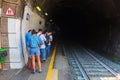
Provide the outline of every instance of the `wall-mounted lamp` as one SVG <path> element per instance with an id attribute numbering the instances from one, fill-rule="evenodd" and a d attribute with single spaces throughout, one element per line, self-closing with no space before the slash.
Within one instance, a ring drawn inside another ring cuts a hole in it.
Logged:
<path id="1" fill-rule="evenodd" d="M 51 22 L 54 20 L 50 19 L 50 23 Z"/>
<path id="2" fill-rule="evenodd" d="M 41 11 L 41 8 L 38 6 L 36 6 L 36 9 L 39 11 Z"/>
<path id="3" fill-rule="evenodd" d="M 48 16 L 48 13 L 45 13 L 46 16 Z"/>

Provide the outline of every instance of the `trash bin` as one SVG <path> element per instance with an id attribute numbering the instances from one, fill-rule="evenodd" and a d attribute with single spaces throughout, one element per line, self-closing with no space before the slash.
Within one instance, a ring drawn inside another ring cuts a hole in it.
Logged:
<path id="1" fill-rule="evenodd" d="M 6 48 L 0 48 L 0 63 L 5 63 L 6 61 L 7 52 Z"/>

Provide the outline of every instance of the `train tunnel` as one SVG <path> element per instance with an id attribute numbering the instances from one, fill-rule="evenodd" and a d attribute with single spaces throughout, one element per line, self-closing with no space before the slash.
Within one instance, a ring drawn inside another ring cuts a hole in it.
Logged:
<path id="1" fill-rule="evenodd" d="M 53 32 L 53 38 L 55 42 L 65 44 L 67 43 L 71 45 L 81 45 L 85 47 L 88 47 L 92 49 L 101 51 L 109 57 L 111 55 L 116 57 L 116 56 L 120 58 L 120 37 L 119 39 L 120 33 L 120 26 L 119 28 L 120 22 L 120 1 L 118 0 L 1 0 L 0 3 L 1 8 L 1 12 L 0 23 L 1 21 L 0 28 L 0 47 L 4 47 L 8 49 L 8 53 L 11 54 L 7 56 L 7 62 L 5 63 L 9 63 L 4 67 L 11 68 L 20 68 L 24 66 L 24 60 L 26 64 L 27 58 L 26 54 L 25 35 L 29 28 L 30 29 L 34 29 L 39 30 L 37 29 L 41 28 L 44 30 L 48 28 L 52 28 Z M 20 65 L 18 66 L 14 66 L 18 64 Z M 17 57 L 17 62 L 16 60 Z"/>
<path id="2" fill-rule="evenodd" d="M 81 44 L 82 45 L 92 47 L 101 50 L 105 51 L 110 54 L 114 54 L 119 56 L 119 51 L 120 37 L 119 39 L 120 31 L 120 26 L 119 28 L 120 22 L 119 24 L 120 18 L 119 20 L 120 12 L 120 5 L 119 7 L 120 1 L 118 0 L 56 0 L 51 0 L 53 4 L 52 9 L 50 7 L 49 10 L 51 13 L 49 18 L 48 16 L 48 20 L 51 19 L 52 19 L 57 26 L 59 26 L 60 30 L 58 31 L 60 34 L 59 40 L 66 42 L 72 43 L 77 42 L 77 44 Z M 52 26 L 54 26 L 53 24 Z"/>

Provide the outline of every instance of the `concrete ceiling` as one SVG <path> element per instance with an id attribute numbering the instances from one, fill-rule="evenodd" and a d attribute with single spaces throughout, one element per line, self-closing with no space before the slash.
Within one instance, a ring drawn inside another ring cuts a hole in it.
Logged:
<path id="1" fill-rule="evenodd" d="M 77 13 L 81 13 L 87 15 L 93 16 L 94 15 L 101 15 L 107 18 L 110 18 L 114 16 L 115 18 L 115 16 L 119 16 L 120 10 L 119 8 L 120 6 L 119 4 L 120 2 L 119 0 L 28 0 L 31 1 L 31 2 L 33 6 L 38 5 L 41 7 L 42 7 L 42 8 L 44 12 L 48 12 L 49 13 L 49 17 L 54 17 L 60 15 L 67 14 L 65 13 L 67 8 L 67 10 L 71 10 L 72 13 L 77 12 Z"/>

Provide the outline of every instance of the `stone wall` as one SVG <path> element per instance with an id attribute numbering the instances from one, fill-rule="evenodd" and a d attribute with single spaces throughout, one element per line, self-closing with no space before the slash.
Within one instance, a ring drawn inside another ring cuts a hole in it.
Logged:
<path id="1" fill-rule="evenodd" d="M 22 0 L 0 0 L 0 1 L 2 5 L 2 11 L 0 19 L 1 20 L 0 31 L 1 29 L 0 36 L 1 34 L 0 43 L 1 47 L 3 47 L 7 48 L 8 55 L 7 58 L 7 62 L 3 64 L 3 69 L 15 69 L 22 68 L 25 64 L 26 62 L 27 64 L 27 53 L 25 43 L 25 36 L 26 32 L 30 29 L 35 29 L 36 31 L 40 28 L 44 29 L 45 27 L 45 19 L 39 16 L 39 15 L 35 8 L 32 8 L 30 4 L 24 3 L 24 0 L 20 1 Z M 10 7 L 13 11 L 14 15 L 10 16 L 12 15 L 6 15 L 7 11 Z M 41 25 L 40 23 L 41 21 Z"/>
<path id="2" fill-rule="evenodd" d="M 0 47 L 3 47 L 7 49 L 7 52 L 8 54 L 6 58 L 6 63 L 4 63 L 3 68 L 4 69 L 8 69 L 12 68 L 12 65 L 10 65 L 14 62 L 11 62 L 12 56 L 13 55 L 15 55 L 12 53 L 15 53 L 14 51 L 13 49 L 17 48 L 15 46 L 11 46 L 11 40 L 13 37 L 11 36 L 19 35 L 19 33 L 13 32 L 11 32 L 11 29 L 13 29 L 13 31 L 16 31 L 17 29 L 17 28 L 16 29 L 11 28 L 14 27 L 16 27 L 16 25 L 17 23 L 17 26 L 19 29 L 20 23 L 19 21 L 22 19 L 23 7 L 24 9 L 24 4 L 22 3 L 25 3 L 20 1 L 22 0 L 0 0 L 0 10 L 1 8 L 0 17 Z M 15 15 L 6 15 L 7 12 L 9 8 L 11 8 L 14 14 Z M 20 54 L 21 53 L 16 53 L 17 55 L 16 57 L 17 57 L 19 56 L 21 58 L 21 56 L 18 55 Z M 19 50 L 19 46 L 17 46 L 18 50 L 17 51 Z M 18 68 L 22 67 L 23 66 L 19 66 Z M 12 23 L 11 20 L 14 20 Z M 17 40 L 17 37 L 14 39 Z M 12 27 L 10 27 L 11 25 Z M 16 42 L 15 44 L 17 44 Z M 14 65 L 16 65 L 15 63 Z"/>

